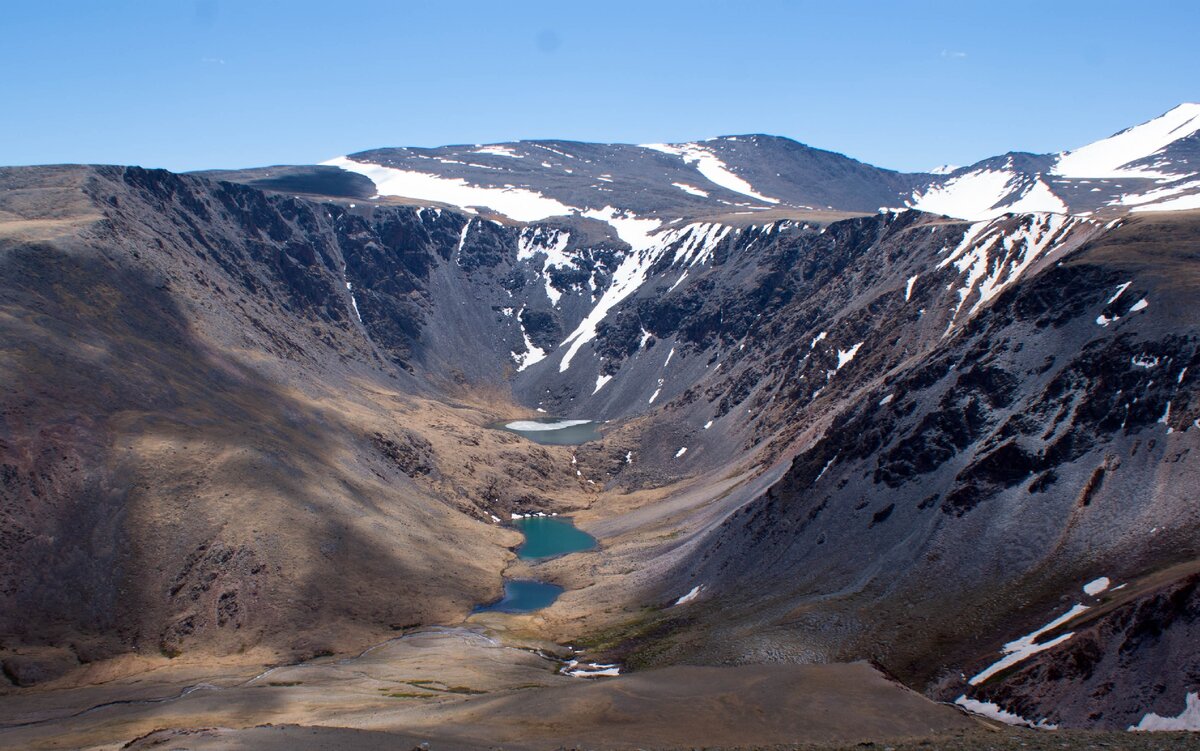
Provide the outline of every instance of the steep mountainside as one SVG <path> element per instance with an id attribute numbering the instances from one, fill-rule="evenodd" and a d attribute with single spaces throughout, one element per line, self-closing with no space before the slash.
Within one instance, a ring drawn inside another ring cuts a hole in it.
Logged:
<path id="1" fill-rule="evenodd" d="M 873 661 L 916 690 L 1015 721 L 1120 728 L 1179 714 L 1199 687 L 1194 644 L 1200 515 L 1193 492 L 1200 421 L 1199 215 L 1130 209 L 1181 207 L 1196 131 L 1190 104 L 1102 143 L 1056 156 L 1012 154 L 947 175 L 900 175 L 785 140 L 757 135 L 678 145 L 614 146 L 551 142 L 366 152 L 325 165 L 186 175 L 118 166 L 0 169 L 0 370 L 8 387 L 0 402 L 0 664 L 15 687 L 125 674 L 176 659 L 282 660 L 365 647 L 411 625 L 458 623 L 498 593 L 518 535 L 500 522 L 515 511 L 578 512 L 600 537 L 601 551 L 541 569 L 573 591 L 520 628 L 560 641 L 586 640 L 629 664 Z M 601 440 L 575 448 L 538 446 L 491 426 L 535 412 L 608 421 Z M 963 211 L 878 210 L 889 203 L 960 200 L 960 185 L 1010 186 Z M 1159 204 L 1079 198 L 1093 177 L 1122 190 L 1158 185 Z"/>

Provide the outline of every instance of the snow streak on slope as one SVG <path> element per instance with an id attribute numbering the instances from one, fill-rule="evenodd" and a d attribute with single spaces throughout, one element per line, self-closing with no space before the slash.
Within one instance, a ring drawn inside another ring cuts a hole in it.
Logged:
<path id="1" fill-rule="evenodd" d="M 557 306 L 562 293 L 551 284 L 550 268 L 570 268 L 574 265 L 572 257 L 565 252 L 571 236 L 568 232 L 551 228 L 530 226 L 522 229 L 518 237 L 518 260 L 529 260 L 539 254 L 545 255 L 542 272 L 547 296 L 553 305 Z"/>
<path id="2" fill-rule="evenodd" d="M 1053 169 L 1054 174 L 1069 177 L 1114 178 L 1162 178 L 1172 176 L 1146 167 L 1129 167 L 1130 163 L 1142 160 L 1153 155 L 1172 143 L 1200 131 L 1200 104 L 1184 103 L 1155 119 L 1075 150 L 1062 153 Z"/>
<path id="3" fill-rule="evenodd" d="M 758 200 L 773 204 L 779 203 L 778 199 L 765 196 L 755 191 L 752 185 L 732 172 L 724 162 L 711 150 L 701 145 L 693 143 L 677 144 L 643 144 L 641 147 L 682 157 L 686 163 L 696 165 L 698 171 L 711 182 L 728 190 L 748 196 Z"/>
<path id="4" fill-rule="evenodd" d="M 968 313 L 973 314 L 1013 283 L 1038 259 L 1061 245 L 1075 228 L 1086 223 L 1091 224 L 1090 220 L 1056 214 L 1039 213 L 1027 215 L 1016 220 L 997 220 L 978 222 L 970 226 L 960 242 L 938 265 L 939 269 L 953 264 L 960 273 L 962 281 L 958 291 L 958 302 L 951 316 L 951 329 L 966 301 L 976 295 L 976 302 Z M 1006 225 L 1010 221 L 1020 221 L 1015 229 Z"/>
<path id="5" fill-rule="evenodd" d="M 522 334 L 525 351 L 521 353 L 512 352 L 511 355 L 517 366 L 517 371 L 521 372 L 547 357 L 547 352 L 533 343 L 529 336 L 521 319 L 524 308 L 515 315 L 516 322 Z"/>
<path id="6" fill-rule="evenodd" d="M 370 163 L 357 162 L 346 157 L 340 157 L 321 163 L 327 166 L 334 166 L 366 176 L 374 182 L 379 195 L 408 197 L 450 204 L 471 212 L 473 207 L 487 207 L 516 220 L 526 222 L 575 213 L 575 209 L 556 200 L 524 188 L 497 188 L 474 186 L 461 178 L 448 178 L 426 173 L 398 169 Z"/>
<path id="7" fill-rule="evenodd" d="M 1137 206 L 1132 209 L 1133 212 L 1146 212 L 1175 211 L 1200 209 L 1200 193 L 1189 195 L 1162 201 L 1158 203 Z"/>
<path id="8" fill-rule="evenodd" d="M 1051 648 L 1070 639 L 1075 633 L 1069 632 L 1043 642 L 1039 641 L 1041 636 L 1067 623 L 1090 608 L 1086 605 L 1076 604 L 1069 611 L 1029 634 L 1011 642 L 1006 643 L 1001 651 L 1005 656 L 968 680 L 969 685 L 977 686 L 995 674 L 1029 658 L 1033 655 Z"/>
<path id="9" fill-rule="evenodd" d="M 621 263 L 614 273 L 612 284 L 589 314 L 560 346 L 571 345 L 559 365 L 560 372 L 565 372 L 581 347 L 596 336 L 596 327 L 612 308 L 637 290 L 647 279 L 651 268 L 670 249 L 675 248 L 674 261 L 694 265 L 706 262 L 718 244 L 735 229 L 727 226 L 711 223 L 692 224 L 662 232 L 657 235 L 650 234 L 661 225 L 657 220 L 621 217 L 610 206 L 601 212 L 585 212 L 585 216 L 608 222 L 616 228 L 621 238 L 632 246 L 633 250 Z"/>
<path id="10" fill-rule="evenodd" d="M 637 290 L 646 279 L 650 269 L 665 249 L 651 234 L 661 226 L 660 220 L 639 218 L 629 212 L 621 212 L 611 207 L 600 210 L 591 210 L 584 212 L 584 216 L 606 222 L 613 226 L 620 238 L 631 246 L 631 251 L 614 271 L 612 282 L 601 298 L 574 331 L 559 346 L 571 345 L 559 365 L 560 372 L 566 371 L 570 366 L 572 360 L 581 347 L 596 336 L 596 327 L 613 307 Z"/>

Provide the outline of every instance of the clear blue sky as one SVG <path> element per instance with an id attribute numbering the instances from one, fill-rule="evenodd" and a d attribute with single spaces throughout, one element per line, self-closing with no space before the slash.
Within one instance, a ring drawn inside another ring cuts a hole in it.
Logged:
<path id="1" fill-rule="evenodd" d="M 889 168 L 922 169 L 946 162 L 965 164 L 1009 149 L 1046 152 L 1077 146 L 1157 115 L 1182 101 L 1200 101 L 1200 5 L 1189 2 L 1015 1 L 902 2 L 802 1 L 686 2 L 372 2 L 212 0 L 79 1 L 5 0 L 0 19 L 0 164 L 75 162 L 131 163 L 179 170 L 313 162 L 371 147 L 486 142 L 539 138 L 632 142 L 693 140 L 715 135 L 760 132 L 783 135 Z"/>

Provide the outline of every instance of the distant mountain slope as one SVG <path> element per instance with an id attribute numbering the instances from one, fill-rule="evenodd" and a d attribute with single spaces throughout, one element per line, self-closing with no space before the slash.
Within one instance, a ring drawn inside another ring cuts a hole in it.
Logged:
<path id="1" fill-rule="evenodd" d="M 1083 147 L 1053 155 L 1010 154 L 956 170 L 914 192 L 906 205 L 925 211 L 975 219 L 990 218 L 1006 212 L 1039 211 L 1117 215 L 1127 212 L 1164 211 L 1200 208 L 1200 104 L 1182 104 L 1159 117 Z"/>
<path id="2" fill-rule="evenodd" d="M 605 221 L 614 216 L 668 222 L 677 219 L 783 210 L 802 218 L 806 211 L 869 213 L 884 207 L 906 206 L 962 219 L 991 219 L 1006 213 L 1038 211 L 1114 217 L 1125 213 L 1200 208 L 1200 104 L 1182 104 L 1157 118 L 1080 148 L 1051 155 L 1010 153 L 937 174 L 905 174 L 875 167 L 836 153 L 816 149 L 785 138 L 762 135 L 728 136 L 690 143 L 633 145 L 546 141 L 422 148 L 381 148 L 336 158 L 324 163 L 371 179 L 379 196 L 475 210 L 485 208 L 516 221 L 534 221 L 556 216 L 588 216 Z M 220 178 L 244 180 L 270 189 L 312 192 L 322 184 L 309 172 L 304 179 L 276 168 L 272 178 L 260 171 L 219 173 Z M 332 195 L 348 195 L 348 187 L 322 175 Z"/>

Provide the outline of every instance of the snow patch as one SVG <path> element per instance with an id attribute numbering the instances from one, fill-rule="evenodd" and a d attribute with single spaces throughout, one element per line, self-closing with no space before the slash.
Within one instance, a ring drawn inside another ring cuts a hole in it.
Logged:
<path id="1" fill-rule="evenodd" d="M 728 190 L 771 204 L 779 203 L 778 199 L 768 197 L 756 192 L 750 183 L 733 173 L 723 161 L 709 148 L 694 143 L 676 144 L 641 144 L 643 148 L 679 156 L 688 164 L 695 164 L 698 171 L 709 181 Z"/>
<path id="2" fill-rule="evenodd" d="M 671 185 L 689 194 L 701 197 L 708 197 L 709 193 L 701 189 L 684 183 L 675 182 Z"/>
<path id="3" fill-rule="evenodd" d="M 500 145 L 490 145 L 475 149 L 472 153 L 477 154 L 502 156 L 521 159 L 525 158 L 524 155 L 516 153 L 511 147 Z"/>
<path id="4" fill-rule="evenodd" d="M 1132 281 L 1128 281 L 1118 286 L 1115 293 L 1107 300 L 1106 305 L 1110 305 L 1118 299 L 1132 283 Z"/>
<path id="5" fill-rule="evenodd" d="M 688 447 L 682 447 L 675 453 L 674 458 L 679 459 L 688 451 Z"/>
<path id="6" fill-rule="evenodd" d="M 599 375 L 597 378 L 595 387 L 593 393 L 593 395 L 599 392 L 613 377 L 612 375 Z"/>
<path id="7" fill-rule="evenodd" d="M 1149 212 L 1172 211 L 1178 211 L 1200 209 L 1200 193 L 1175 198 L 1157 203 L 1134 207 L 1131 211 L 1136 213 Z"/>
<path id="8" fill-rule="evenodd" d="M 546 227 L 525 227 L 518 236 L 518 260 L 530 260 L 539 254 L 545 256 L 542 271 L 545 291 L 553 307 L 557 305 L 563 293 L 552 285 L 550 270 L 554 268 L 571 268 L 575 265 L 573 257 L 565 252 L 570 239 L 570 232 Z"/>
<path id="9" fill-rule="evenodd" d="M 1076 604 L 1069 611 L 1033 632 L 1016 640 L 1006 643 L 1000 652 L 1005 656 L 967 681 L 972 685 L 978 685 L 997 673 L 1021 662 L 1038 653 L 1049 649 L 1070 639 L 1075 632 L 1068 632 L 1043 643 L 1037 641 L 1040 636 L 1065 624 L 1090 608 L 1081 604 Z"/>
<path id="10" fill-rule="evenodd" d="M 1163 178 L 1169 176 L 1144 167 L 1130 168 L 1130 163 L 1149 157 L 1176 141 L 1200 131 L 1200 104 L 1189 103 L 1180 105 L 1159 117 L 1073 151 L 1061 153 L 1053 169 L 1053 174 L 1068 177 L 1115 178 Z"/>
<path id="11" fill-rule="evenodd" d="M 352 160 L 347 157 L 338 157 L 322 163 L 327 166 L 334 166 L 363 175 L 372 180 L 379 195 L 395 196 L 432 201 L 454 205 L 469 211 L 478 206 L 483 206 L 516 220 L 527 222 L 575 213 L 575 209 L 534 191 L 515 187 L 487 187 L 472 185 L 462 178 L 447 178 L 432 174 L 395 168 Z"/>
<path id="12" fill-rule="evenodd" d="M 956 704 L 971 712 L 1011 725 L 1024 726 L 1048 730 L 1057 729 L 1057 725 L 1041 720 L 1034 722 L 1028 720 L 1014 713 L 1008 712 L 992 702 L 973 700 L 964 695 L 955 700 Z"/>
<path id="13" fill-rule="evenodd" d="M 1179 715 L 1172 717 L 1164 717 L 1152 712 L 1146 714 L 1138 724 L 1129 727 L 1129 731 L 1200 731 L 1200 694 L 1194 693 L 1187 693 L 1185 697 L 1185 707 Z"/>
<path id="14" fill-rule="evenodd" d="M 838 361 L 837 370 L 839 370 L 845 365 L 850 363 L 854 358 L 864 342 L 859 342 L 847 350 L 838 350 L 837 353 Z"/>
<path id="15" fill-rule="evenodd" d="M 352 283 L 346 280 L 345 284 L 350 296 L 352 308 L 355 316 L 361 324 L 363 320 L 358 307 L 353 291 Z"/>
<path id="16" fill-rule="evenodd" d="M 676 600 L 673 606 L 683 605 L 696 599 L 703 588 L 703 585 L 697 585 L 688 592 Z"/>
<path id="17" fill-rule="evenodd" d="M 561 671 L 564 674 L 572 677 L 583 678 L 588 678 L 608 676 L 616 676 L 620 674 L 619 666 L 615 664 L 583 663 L 573 659 L 565 664 Z"/>
<path id="18" fill-rule="evenodd" d="M 1107 591 L 1111 584 L 1109 577 L 1100 577 L 1083 585 L 1083 591 L 1090 596 L 1095 596 Z"/>

